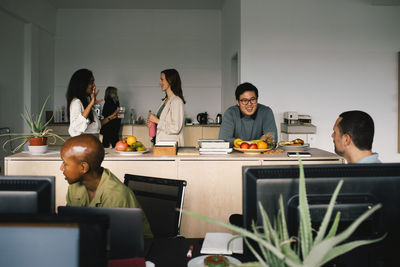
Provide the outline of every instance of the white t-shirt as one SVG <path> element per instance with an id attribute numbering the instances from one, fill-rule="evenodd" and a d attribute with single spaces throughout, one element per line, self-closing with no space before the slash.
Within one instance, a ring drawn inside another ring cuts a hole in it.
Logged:
<path id="1" fill-rule="evenodd" d="M 94 120 L 91 124 L 89 119 L 82 116 L 84 108 L 80 100 L 74 97 L 70 105 L 70 125 L 68 131 L 71 137 L 77 136 L 83 133 L 94 134 L 98 134 L 101 127 L 101 123 L 96 114 L 92 109 Z"/>

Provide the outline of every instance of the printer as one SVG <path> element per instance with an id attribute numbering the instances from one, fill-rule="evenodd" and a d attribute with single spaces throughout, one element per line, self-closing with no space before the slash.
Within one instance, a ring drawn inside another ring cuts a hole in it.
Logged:
<path id="1" fill-rule="evenodd" d="M 316 142 L 316 126 L 311 123 L 311 115 L 306 115 L 298 114 L 298 112 L 292 111 L 284 112 L 283 120 L 285 121 L 281 125 L 281 132 L 280 141 L 290 141 L 298 138 L 302 139 L 306 143 L 308 143 L 311 147 L 315 146 Z"/>

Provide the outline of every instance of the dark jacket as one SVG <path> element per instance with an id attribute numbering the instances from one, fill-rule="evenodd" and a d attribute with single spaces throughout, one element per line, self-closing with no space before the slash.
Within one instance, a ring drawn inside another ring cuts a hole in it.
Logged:
<path id="1" fill-rule="evenodd" d="M 110 143 L 111 143 L 113 148 L 114 147 L 119 138 L 119 132 L 121 124 L 121 119 L 116 118 L 110 121 L 101 128 L 100 132 L 103 136 L 103 143 L 107 148 Z M 105 105 L 104 103 L 102 114 L 104 118 L 105 118 L 111 115 L 120 105 L 119 101 L 115 102 L 114 101 L 111 97 L 107 97 L 105 100 Z"/>

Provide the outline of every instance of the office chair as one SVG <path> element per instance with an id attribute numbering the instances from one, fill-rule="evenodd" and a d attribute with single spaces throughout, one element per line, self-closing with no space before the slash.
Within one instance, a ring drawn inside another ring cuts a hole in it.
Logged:
<path id="1" fill-rule="evenodd" d="M 155 238 L 160 237 L 177 237 L 180 233 L 180 229 L 185 188 L 188 183 L 184 180 L 179 180 L 151 177 L 129 174 L 125 174 L 124 184 L 128 186 L 134 193 L 142 209 L 146 215 L 149 221 L 151 229 Z"/>

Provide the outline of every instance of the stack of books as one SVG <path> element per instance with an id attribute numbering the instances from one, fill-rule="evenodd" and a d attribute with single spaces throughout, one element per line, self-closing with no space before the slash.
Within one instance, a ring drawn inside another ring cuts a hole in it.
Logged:
<path id="1" fill-rule="evenodd" d="M 215 139 L 199 139 L 198 141 L 199 149 L 199 153 L 202 154 L 227 154 L 232 152 L 232 148 L 229 147 L 229 142 L 223 141 L 225 140 Z"/>

